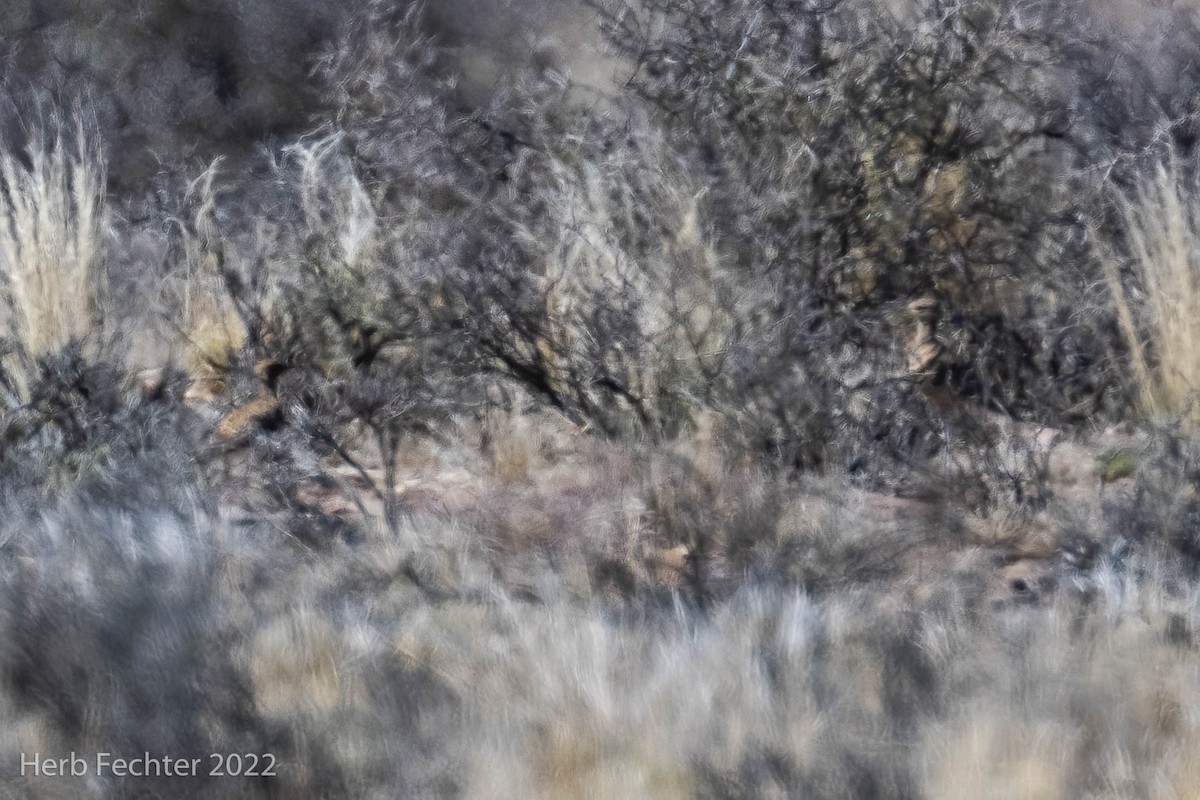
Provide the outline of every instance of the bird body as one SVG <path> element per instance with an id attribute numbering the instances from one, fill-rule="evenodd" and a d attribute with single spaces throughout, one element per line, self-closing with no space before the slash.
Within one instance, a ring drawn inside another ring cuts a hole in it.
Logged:
<path id="1" fill-rule="evenodd" d="M 1137 471 L 1137 454 L 1128 447 L 1110 449 L 1096 457 L 1096 474 L 1100 479 L 1102 487 L 1108 484 L 1132 475 Z"/>

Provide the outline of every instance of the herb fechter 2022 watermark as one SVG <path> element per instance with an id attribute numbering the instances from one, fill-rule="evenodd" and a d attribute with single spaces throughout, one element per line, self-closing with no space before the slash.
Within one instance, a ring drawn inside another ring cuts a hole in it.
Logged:
<path id="1" fill-rule="evenodd" d="M 204 757 L 179 758 L 164 755 L 156 756 L 146 753 L 132 757 L 123 757 L 109 752 L 98 752 L 86 759 L 72 751 L 67 757 L 58 758 L 44 757 L 39 753 L 21 754 L 20 773 L 22 777 L 79 777 L 86 776 L 128 778 L 209 776 L 214 777 L 276 777 L 277 760 L 272 754 L 226 754 L 212 753 Z"/>

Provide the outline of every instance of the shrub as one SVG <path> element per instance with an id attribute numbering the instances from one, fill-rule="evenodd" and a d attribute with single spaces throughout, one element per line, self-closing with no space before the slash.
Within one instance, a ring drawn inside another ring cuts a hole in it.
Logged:
<path id="1" fill-rule="evenodd" d="M 663 161 L 670 155 L 644 120 L 618 121 L 580 107 L 554 70 L 535 70 L 469 117 L 457 114 L 453 88 L 442 76 L 443 48 L 420 34 L 418 11 L 402 13 L 380 3 L 324 64 L 321 72 L 338 107 L 337 121 L 381 218 L 405 220 L 385 236 L 391 270 L 422 264 L 426 289 L 417 293 L 442 336 L 457 340 L 479 371 L 521 382 L 556 408 L 607 433 L 669 432 L 687 424 L 724 349 L 722 310 L 714 299 L 722 279 L 694 208 L 699 188 Z"/>
<path id="2" fill-rule="evenodd" d="M 757 338 L 744 337 L 736 384 L 750 404 L 801 464 L 854 463 L 864 455 L 815 451 L 806 421 L 834 414 L 813 428 L 845 430 L 837 441 L 890 440 L 894 457 L 930 435 L 928 408 L 902 385 L 912 378 L 895 358 L 898 308 L 917 298 L 929 298 L 941 353 L 929 368 L 951 391 L 1010 414 L 1063 422 L 1120 409 L 1105 315 L 1091 313 L 1097 265 L 1087 257 L 1074 203 L 1083 179 L 1059 157 L 1058 130 L 1047 122 L 1058 107 L 1056 74 L 1084 68 L 1070 58 L 1075 33 L 1065 13 L 1037 3 L 916 2 L 896 14 L 884 3 L 766 4 L 721 0 L 694 3 L 656 0 L 641 5 L 601 4 L 614 45 L 639 62 L 632 87 L 661 111 L 656 119 L 698 176 L 713 187 L 704 197 L 704 215 L 714 226 L 716 247 L 742 285 L 764 284 Z M 866 394 L 861 404 L 903 415 L 895 420 L 847 419 L 853 398 Z M 1063 300 L 1088 296 L 1087 314 Z M 847 354 L 841 365 L 830 365 L 830 353 Z"/>

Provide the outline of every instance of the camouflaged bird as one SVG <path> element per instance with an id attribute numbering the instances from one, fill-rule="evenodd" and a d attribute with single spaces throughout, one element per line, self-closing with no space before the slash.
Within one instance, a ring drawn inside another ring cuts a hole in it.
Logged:
<path id="1" fill-rule="evenodd" d="M 251 399 L 232 408 L 219 422 L 215 430 L 215 438 L 226 443 L 237 444 L 258 430 L 272 430 L 278 428 L 283 422 L 283 411 L 282 406 L 276 394 L 278 379 L 287 370 L 286 366 L 276 361 L 264 360 L 255 365 L 253 373 L 263 383 L 258 391 Z"/>
<path id="2" fill-rule="evenodd" d="M 1137 471 L 1137 454 L 1129 448 L 1122 447 L 1108 450 L 1096 457 L 1096 475 L 1100 478 L 1102 488 L 1108 484 L 1132 475 Z"/>

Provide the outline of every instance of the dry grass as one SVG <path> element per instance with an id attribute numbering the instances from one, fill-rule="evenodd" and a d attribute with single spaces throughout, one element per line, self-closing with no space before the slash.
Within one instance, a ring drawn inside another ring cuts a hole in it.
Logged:
<path id="1" fill-rule="evenodd" d="M 542 798 L 970 797 L 1187 797 L 1196 775 L 1199 602 L 1164 553 L 1151 550 L 1124 564 L 1075 571 L 1044 552 L 1036 565 L 1008 562 L 1043 520 L 998 514 L 986 531 L 955 539 L 925 504 L 860 492 L 833 478 L 787 483 L 737 463 L 712 432 L 659 448 L 583 439 L 551 452 L 553 418 L 526 412 L 513 421 L 491 421 L 525 456 L 489 456 L 467 441 L 449 442 L 400 477 L 427 480 L 437 499 L 407 513 L 395 528 L 365 519 L 353 543 L 329 542 L 320 553 L 289 546 L 274 527 L 194 514 L 97 517 L 61 502 L 41 508 L 32 533 L 14 517 L 0 527 L 17 554 L 0 568 L 20 589 L 0 592 L 0 674 L 33 674 L 34 699 L 17 682 L 0 683 L 0 709 L 12 731 L 0 737 L 0 763 L 33 746 L 52 754 L 95 749 L 271 749 L 285 766 L 272 788 L 291 796 Z M 147 702 L 177 739 L 151 740 L 126 707 Z M 42 778 L 24 787 L 49 796 L 83 796 L 83 782 Z M 472 502 L 453 503 L 452 469 L 475 475 Z M 227 796 L 236 783 L 187 786 L 182 796 Z M 103 785 L 94 796 L 124 796 L 141 782 Z M 89 710 L 76 729 L 62 719 L 76 707 Z M 1099 514 L 1088 522 L 1092 536 L 1105 535 Z"/>
<path id="2" fill-rule="evenodd" d="M 442 651 L 441 658 L 463 659 L 479 672 L 471 684 L 472 704 L 482 716 L 481 746 L 473 749 L 469 797 L 613 798 L 855 796 L 954 798 L 972 797 L 1045 799 L 1087 796 L 1181 797 L 1196 768 L 1188 747 L 1195 739 L 1194 653 L 1163 641 L 1170 616 L 1153 584 L 1129 595 L 1131 584 L 1107 587 L 1086 611 L 1067 596 L 1043 610 L 1002 609 L 975 620 L 965 611 L 977 602 L 962 586 L 942 583 L 926 609 L 899 610 L 885 598 L 847 594 L 815 602 L 802 596 L 764 592 L 743 596 L 702 622 L 689 620 L 649 630 L 612 625 L 577 610 L 501 609 L 489 626 L 506 631 L 487 652 Z M 1190 626 L 1196 606 L 1181 598 L 1177 603 Z M 965 603 L 954 610 L 934 610 L 947 601 Z"/>
<path id="3" fill-rule="evenodd" d="M 300 255 L 295 252 L 294 241 L 271 220 L 255 219 L 251 230 L 231 231 L 218 220 L 217 186 L 228 166 L 219 158 L 190 184 L 188 195 L 192 205 L 190 217 L 184 224 L 181 236 L 186 267 L 179 305 L 180 327 L 190 372 L 199 382 L 219 390 L 240 353 L 251 343 L 289 324 L 278 306 L 288 283 L 308 282 L 322 298 L 353 292 L 352 300 L 369 321 L 386 317 L 390 310 L 382 298 L 365 288 L 385 266 L 373 203 L 344 157 L 342 136 L 330 135 L 309 143 L 286 147 L 280 172 L 293 180 L 293 198 L 299 209 L 299 229 L 311 239 L 323 241 L 325 248 Z M 317 327 L 315 320 L 297 320 L 296 325 Z M 297 265 L 307 259 L 307 271 Z M 321 364 L 332 371 L 337 365 Z"/>
<path id="4" fill-rule="evenodd" d="M 221 237 L 215 222 L 215 196 L 213 186 L 221 165 L 219 158 L 191 184 L 189 193 L 196 205 L 192 218 L 182 237 L 185 271 L 179 307 L 180 330 L 185 344 L 187 366 L 191 374 L 211 393 L 220 393 L 224 388 L 224 378 L 233 366 L 237 354 L 246 343 L 248 332 L 223 288 L 214 243 Z"/>
<path id="5" fill-rule="evenodd" d="M 1130 351 L 1144 411 L 1150 415 L 1183 414 L 1195 422 L 1200 412 L 1194 401 L 1200 385 L 1200 201 L 1200 185 L 1180 161 L 1174 160 L 1141 178 L 1132 194 L 1117 199 L 1133 264 L 1143 295 L 1133 296 L 1119 278 L 1116 259 L 1107 257 L 1107 278 L 1116 301 L 1121 329 Z M 1135 307 L 1143 304 L 1148 325 L 1142 330 L 1135 321 Z"/>
<path id="6" fill-rule="evenodd" d="M 492 475 L 502 483 L 507 485 L 524 483 L 529 480 L 531 465 L 536 458 L 536 439 L 530 426 L 520 414 L 506 414 L 491 412 L 481 421 L 483 445 L 482 449 Z"/>
<path id="7" fill-rule="evenodd" d="M 60 135 L 53 143 L 30 146 L 25 159 L 13 153 L 0 154 L 0 269 L 4 282 L 4 319 L 6 331 L 26 354 L 37 358 L 89 337 L 95 330 L 102 314 L 104 197 L 105 173 L 99 158 L 88 150 L 87 138 L 81 126 L 74 133 L 80 143 L 72 149 Z"/>

